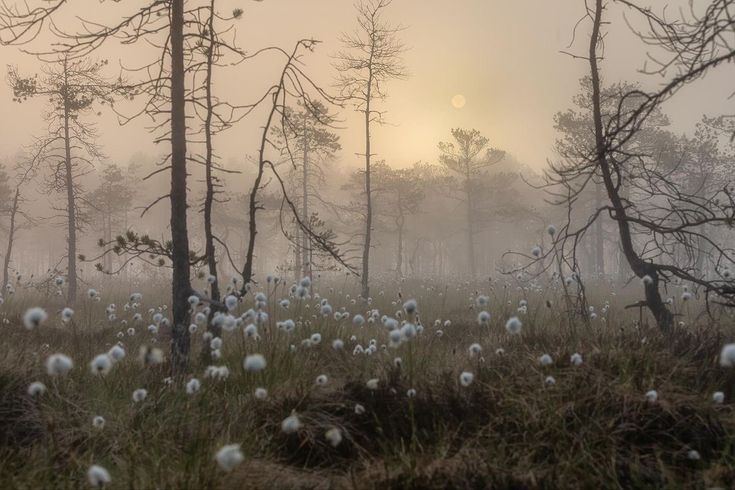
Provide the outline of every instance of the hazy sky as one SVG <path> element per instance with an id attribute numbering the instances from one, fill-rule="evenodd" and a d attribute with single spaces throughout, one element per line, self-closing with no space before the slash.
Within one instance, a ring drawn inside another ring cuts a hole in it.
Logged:
<path id="1" fill-rule="evenodd" d="M 494 145 L 509 151 L 531 167 L 540 168 L 551 154 L 554 137 L 552 114 L 568 106 L 587 65 L 560 53 L 571 40 L 571 29 L 583 12 L 583 0 L 395 0 L 387 17 L 407 27 L 401 36 L 409 49 L 404 58 L 411 77 L 388 85 L 389 98 L 384 105 L 391 125 L 375 130 L 374 150 L 394 166 L 403 166 L 417 160 L 436 162 L 437 142 L 448 139 L 451 127 L 473 127 L 482 131 Z M 246 12 L 237 24 L 239 44 L 250 51 L 272 43 L 289 48 L 298 38 L 313 37 L 323 41 L 315 53 L 305 57 L 306 69 L 325 85 L 332 83 L 334 73 L 330 65 L 330 56 L 338 49 L 337 34 L 355 28 L 353 1 L 347 0 L 268 0 L 260 1 L 221 1 L 223 12 L 239 6 Z M 679 130 L 690 129 L 703 113 L 720 113 L 733 106 L 727 99 L 731 92 L 732 67 L 727 67 L 714 76 L 679 94 L 666 108 Z M 622 21 L 621 11 L 616 8 L 607 15 L 614 25 L 607 41 L 608 49 L 603 67 L 606 80 L 641 79 L 637 72 L 645 59 L 645 50 Z M 5 84 L 0 89 L 0 138 L 3 154 L 9 154 L 44 128 L 40 117 L 41 101 L 20 106 L 11 101 L 11 92 Z M 217 91 L 240 103 L 252 101 L 276 74 L 280 61 L 274 59 L 228 70 L 215 79 Z M 100 118 L 101 141 L 110 159 L 125 162 L 134 151 L 155 151 L 143 120 L 120 129 L 109 114 Z M 257 113 L 217 140 L 219 152 L 225 159 L 255 153 L 261 118 Z M 343 115 L 343 151 L 339 161 L 349 165 L 357 165 L 362 133 L 359 120 L 347 110 Z M 5 64 L 17 64 L 25 71 L 34 71 L 38 62 L 12 48 L 0 49 Z M 101 52 L 114 64 L 121 58 L 130 64 L 132 57 L 145 55 L 142 49 L 131 51 L 123 48 Z M 467 101 L 462 109 L 453 108 L 451 100 L 459 94 Z M 581 35 L 573 51 L 584 53 L 586 39 Z M 642 78 L 648 85 L 660 82 L 655 77 Z M 94 9 L 103 9 L 109 4 L 94 2 Z M 83 6 L 86 2 L 71 0 L 70 6 Z M 579 33 L 589 31 L 585 23 Z M 125 7 L 136 2 L 123 2 Z"/>

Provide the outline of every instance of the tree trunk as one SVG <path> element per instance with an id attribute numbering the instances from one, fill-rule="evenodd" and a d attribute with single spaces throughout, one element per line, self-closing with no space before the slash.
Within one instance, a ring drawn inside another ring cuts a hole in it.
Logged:
<path id="1" fill-rule="evenodd" d="M 396 269 L 397 275 L 399 279 L 403 277 L 403 257 L 404 239 L 403 237 L 404 233 L 405 219 L 401 216 L 398 222 L 397 244 L 396 259 Z"/>
<path id="2" fill-rule="evenodd" d="M 371 179 L 371 159 L 370 120 L 371 114 L 370 109 L 372 82 L 372 69 L 368 78 L 366 94 L 365 121 L 365 168 L 366 212 L 365 235 L 362 262 L 362 275 L 361 280 L 362 292 L 362 296 L 366 301 L 369 297 L 369 264 L 371 240 L 372 222 L 372 210 Z"/>
<path id="3" fill-rule="evenodd" d="M 171 49 L 171 189 L 170 196 L 171 210 L 170 225 L 172 237 L 172 265 L 173 269 L 172 288 L 173 329 L 172 334 L 172 368 L 175 373 L 185 369 L 188 361 L 190 347 L 189 322 L 189 308 L 188 297 L 191 292 L 187 219 L 187 180 L 184 59 L 184 0 L 172 0 L 171 5 L 170 37 Z"/>
<path id="4" fill-rule="evenodd" d="M 302 180 L 302 192 L 303 196 L 302 207 L 302 222 L 308 224 L 309 222 L 308 199 L 308 167 L 309 163 L 308 128 L 305 117 L 304 119 L 303 136 L 303 157 Z M 305 233 L 301 233 L 302 240 L 301 251 L 302 277 L 312 277 L 312 266 L 310 258 L 310 237 Z"/>
<path id="5" fill-rule="evenodd" d="M 74 190 L 73 171 L 71 152 L 70 127 L 70 110 L 67 96 L 65 96 L 64 103 L 64 122 L 65 168 L 65 185 L 67 193 L 67 231 L 68 235 L 67 258 L 67 267 L 68 271 L 67 283 L 68 287 L 67 292 L 67 301 L 70 306 L 76 302 L 77 292 L 76 249 L 76 211 Z M 64 63 L 65 88 L 68 88 L 67 81 L 67 70 L 66 59 Z"/>
<path id="6" fill-rule="evenodd" d="M 631 231 L 624 204 L 613 181 L 604 138 L 600 96 L 600 81 L 599 76 L 597 47 L 600 37 L 600 30 L 602 14 L 603 0 L 596 0 L 594 20 L 589 50 L 589 58 L 592 86 L 593 120 L 594 118 L 596 152 L 606 191 L 614 211 L 614 219 L 617 223 L 621 241 L 621 246 L 625 257 L 635 274 L 640 278 L 648 275 L 653 280 L 645 285 L 645 296 L 648 307 L 655 319 L 660 329 L 665 332 L 670 330 L 673 325 L 673 316 L 664 303 L 658 290 L 659 278 L 655 267 L 641 259 L 636 252 L 633 244 Z"/>
<path id="7" fill-rule="evenodd" d="M 20 187 L 18 186 L 13 200 L 13 204 L 11 210 L 7 246 L 3 264 L 3 287 L 9 284 L 9 268 L 14 242 L 14 238 L 16 227 L 16 218 L 19 206 L 19 199 Z"/>
<path id="8" fill-rule="evenodd" d="M 465 178 L 466 211 L 467 229 L 467 234 L 466 238 L 467 242 L 467 252 L 468 274 L 472 281 L 474 281 L 476 276 L 475 251 L 474 248 L 474 219 L 472 206 L 471 177 L 469 171 L 469 163 L 467 163 L 468 167 Z"/>
<path id="9" fill-rule="evenodd" d="M 602 220 L 602 214 L 597 218 L 595 226 L 596 250 L 595 270 L 598 276 L 599 277 L 603 277 L 605 273 L 604 235 L 604 232 Z M 598 183 L 595 190 L 596 192 L 596 205 L 598 210 L 602 205 L 602 188 Z"/>

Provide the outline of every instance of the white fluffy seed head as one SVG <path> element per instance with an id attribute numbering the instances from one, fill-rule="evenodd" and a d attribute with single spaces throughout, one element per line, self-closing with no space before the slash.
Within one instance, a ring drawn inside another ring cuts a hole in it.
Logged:
<path id="1" fill-rule="evenodd" d="M 460 383 L 463 387 L 467 387 L 471 385 L 474 379 L 474 374 L 466 371 L 461 373 L 459 377 Z"/>
<path id="2" fill-rule="evenodd" d="M 328 378 L 326 375 L 322 374 L 317 377 L 315 382 L 316 382 L 317 385 L 322 386 L 326 385 L 328 382 Z"/>
<path id="3" fill-rule="evenodd" d="M 553 364 L 553 360 L 551 356 L 548 354 L 543 354 L 543 355 L 539 357 L 539 364 L 544 367 L 549 366 Z"/>
<path id="4" fill-rule="evenodd" d="M 720 356 L 719 362 L 722 367 L 735 367 L 735 343 L 731 343 L 723 346 L 721 351 Z"/>
<path id="5" fill-rule="evenodd" d="M 229 472 L 244 461 L 244 457 L 239 444 L 229 444 L 231 445 L 226 445 L 219 449 L 215 456 L 215 460 L 221 469 L 227 472 Z"/>
<path id="6" fill-rule="evenodd" d="M 186 386 L 186 390 L 187 394 L 192 395 L 196 393 L 200 390 L 201 385 L 200 381 L 196 378 L 192 378 L 187 382 Z"/>
<path id="7" fill-rule="evenodd" d="M 522 322 L 516 317 L 512 317 L 507 320 L 506 325 L 505 324 L 506 331 L 512 335 L 516 335 L 520 333 L 522 326 Z"/>
<path id="8" fill-rule="evenodd" d="M 148 393 L 146 389 L 140 388 L 133 391 L 132 398 L 134 402 L 138 403 L 144 401 L 146 398 Z"/>
<path id="9" fill-rule="evenodd" d="M 658 395 L 657 391 L 653 390 L 649 390 L 651 391 L 646 392 L 645 396 L 646 400 L 650 403 L 656 403 L 658 399 Z"/>
<path id="10" fill-rule="evenodd" d="M 302 427 L 302 423 L 295 413 L 285 418 L 282 422 L 281 428 L 283 432 L 287 434 L 291 434 L 296 432 Z"/>
<path id="11" fill-rule="evenodd" d="M 579 366 L 583 363 L 583 359 L 581 355 L 578 353 L 574 353 L 570 358 L 570 363 L 574 366 Z"/>
<path id="12" fill-rule="evenodd" d="M 725 401 L 725 396 L 723 392 L 719 391 L 716 392 L 712 394 L 712 401 L 717 404 L 721 404 Z"/>
<path id="13" fill-rule="evenodd" d="M 108 471 L 104 467 L 97 465 L 91 465 L 88 470 L 87 475 L 90 485 L 96 488 L 102 488 L 107 484 L 111 483 L 111 477 Z"/>
<path id="14" fill-rule="evenodd" d="M 35 397 L 43 395 L 46 391 L 46 386 L 42 382 L 37 381 L 30 383 L 28 387 L 27 392 L 31 397 Z"/>
<path id="15" fill-rule="evenodd" d="M 23 323 L 26 329 L 31 330 L 42 325 L 46 320 L 48 316 L 46 312 L 43 308 L 38 307 L 34 307 L 27 310 L 24 314 L 23 319 Z"/>
<path id="16" fill-rule="evenodd" d="M 366 387 L 371 390 L 377 390 L 379 385 L 379 379 L 375 378 L 371 378 L 373 379 L 369 379 L 366 383 Z"/>
<path id="17" fill-rule="evenodd" d="M 67 307 L 62 310 L 61 315 L 62 320 L 64 323 L 68 323 L 72 318 L 74 314 L 74 310 L 68 307 Z"/>
<path id="18" fill-rule="evenodd" d="M 106 375 L 111 370 L 113 362 L 109 354 L 105 353 L 96 356 L 90 363 L 90 369 L 93 375 L 102 376 Z"/>
<path id="19" fill-rule="evenodd" d="M 342 433 L 337 427 L 328 429 L 324 435 L 327 440 L 333 447 L 337 447 L 342 441 Z"/>
<path id="20" fill-rule="evenodd" d="M 243 366 L 246 371 L 253 372 L 258 372 L 263 370 L 266 366 L 266 361 L 263 355 L 259 354 L 247 355 L 243 362 Z"/>
<path id="21" fill-rule="evenodd" d="M 64 375 L 70 371 L 73 367 L 73 362 L 71 358 L 65 355 L 60 353 L 56 353 L 48 357 L 46 362 L 46 366 L 48 374 L 53 376 Z"/>
<path id="22" fill-rule="evenodd" d="M 267 389 L 260 387 L 256 389 L 254 393 L 255 398 L 259 400 L 264 400 L 268 397 L 268 393 Z"/>
<path id="23" fill-rule="evenodd" d="M 106 423 L 104 417 L 98 415 L 93 418 L 92 423 L 93 427 L 100 430 L 103 429 Z"/>

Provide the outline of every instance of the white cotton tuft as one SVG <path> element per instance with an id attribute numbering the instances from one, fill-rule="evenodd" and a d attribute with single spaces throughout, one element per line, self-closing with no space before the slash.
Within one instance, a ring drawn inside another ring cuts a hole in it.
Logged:
<path id="1" fill-rule="evenodd" d="M 243 366 L 246 371 L 253 372 L 258 372 L 263 370 L 266 366 L 266 361 L 263 355 L 259 354 L 247 355 L 243 362 Z"/>
<path id="2" fill-rule="evenodd" d="M 297 415 L 295 413 L 283 419 L 281 426 L 282 431 L 287 434 L 291 434 L 296 432 L 303 426 Z"/>
<path id="3" fill-rule="evenodd" d="M 54 376 L 60 375 L 64 375 L 70 371 L 73 367 L 73 362 L 71 358 L 65 355 L 60 353 L 56 353 L 48 357 L 46 362 L 46 366 L 48 374 Z"/>
<path id="4" fill-rule="evenodd" d="M 522 326 L 522 322 L 516 317 L 512 317 L 507 320 L 506 325 L 505 324 L 506 331 L 512 335 L 516 335 L 520 333 Z"/>
<path id="5" fill-rule="evenodd" d="M 735 343 L 731 343 L 723 346 L 720 355 L 720 366 L 725 367 L 731 367 L 735 366 Z"/>
<path id="6" fill-rule="evenodd" d="M 42 325 L 46 320 L 48 316 L 46 312 L 43 308 L 38 307 L 34 307 L 27 310 L 24 314 L 23 319 L 23 323 L 26 329 L 31 330 Z"/>
<path id="7" fill-rule="evenodd" d="M 463 387 L 467 387 L 471 385 L 474 380 L 474 374 L 470 372 L 465 371 L 460 374 L 459 378 L 460 382 Z"/>
<path id="8" fill-rule="evenodd" d="M 97 465 L 93 465 L 88 469 L 87 476 L 88 480 L 91 486 L 98 488 L 102 488 L 108 484 L 112 482 L 111 477 L 108 471 L 104 467 Z"/>
<path id="9" fill-rule="evenodd" d="M 244 461 L 244 457 L 239 444 L 229 444 L 231 445 L 226 445 L 219 449 L 215 456 L 215 460 L 221 469 L 227 472 L 229 472 Z"/>

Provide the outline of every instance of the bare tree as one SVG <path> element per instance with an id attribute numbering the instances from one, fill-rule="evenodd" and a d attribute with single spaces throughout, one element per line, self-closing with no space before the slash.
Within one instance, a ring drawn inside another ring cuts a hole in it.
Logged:
<path id="1" fill-rule="evenodd" d="M 355 272 L 353 268 L 344 260 L 332 233 L 328 230 L 317 232 L 309 226 L 309 222 L 302 219 L 295 202 L 290 196 L 284 179 L 280 174 L 275 164 L 267 156 L 268 149 L 285 148 L 291 156 L 290 161 L 294 161 L 292 147 L 288 139 L 290 131 L 283 128 L 293 128 L 293 123 L 288 119 L 291 96 L 301 101 L 304 107 L 313 112 L 317 101 L 314 97 L 319 97 L 328 101 L 334 100 L 301 69 L 301 51 L 304 49 L 312 51 L 318 41 L 308 39 L 298 41 L 291 53 L 278 48 L 265 48 L 281 53 L 286 59 L 277 83 L 271 86 L 260 100 L 270 100 L 266 120 L 262 130 L 256 165 L 257 171 L 248 199 L 248 243 L 245 260 L 242 269 L 243 286 L 241 292 L 244 296 L 253 280 L 253 271 L 257 228 L 257 211 L 263 209 L 260 195 L 265 186 L 264 179 L 268 170 L 275 178 L 282 195 L 282 205 L 294 219 L 301 233 L 306 234 L 312 245 L 330 256 L 349 271 Z M 279 145 L 271 139 L 275 126 L 280 123 L 281 128 L 274 133 L 284 138 Z"/>
<path id="2" fill-rule="evenodd" d="M 708 300 L 712 294 L 724 305 L 735 306 L 735 292 L 729 271 L 735 264 L 735 250 L 725 241 L 717 241 L 717 234 L 703 232 L 704 228 L 731 228 L 735 215 L 733 189 L 727 183 L 703 193 L 700 188 L 694 191 L 678 179 L 676 170 L 692 158 L 685 152 L 664 162 L 661 154 L 637 139 L 641 131 L 658 113 L 660 106 L 686 84 L 701 77 L 711 69 L 735 57 L 731 41 L 735 24 L 729 12 L 731 2 L 717 0 L 711 2 L 702 15 L 686 20 L 670 22 L 627 0 L 615 0 L 648 21 L 651 32 L 642 36 L 645 41 L 667 49 L 673 56 L 661 62 L 658 74 L 675 71 L 658 90 L 649 92 L 639 89 L 632 89 L 620 95 L 610 116 L 605 118 L 600 69 L 604 23 L 603 14 L 607 6 L 603 0 L 595 0 L 591 6 L 585 4 L 585 16 L 593 25 L 586 56 L 575 56 L 587 60 L 590 77 L 589 103 L 592 111 L 592 128 L 594 139 L 590 145 L 580 144 L 576 158 L 553 166 L 547 175 L 557 197 L 567 195 L 563 202 L 572 210 L 576 199 L 590 182 L 600 182 L 604 189 L 606 201 L 578 224 L 568 220 L 555 238 L 555 249 L 563 251 L 564 260 L 576 271 L 576 249 L 580 239 L 593 225 L 602 213 L 606 213 L 617 228 L 621 250 L 632 271 L 642 282 L 645 298 L 640 304 L 647 306 L 660 328 L 668 332 L 674 325 L 674 315 L 661 294 L 664 287 L 674 280 L 685 281 L 702 290 Z M 714 274 L 705 277 L 696 267 L 704 254 Z"/>
<path id="3" fill-rule="evenodd" d="M 383 19 L 383 15 L 391 3 L 391 0 L 366 0 L 357 4 L 357 16 L 358 28 L 353 34 L 342 34 L 341 39 L 344 49 L 336 55 L 335 66 L 339 74 L 337 81 L 344 99 L 353 103 L 356 110 L 364 115 L 365 143 L 365 187 L 366 205 L 365 232 L 362 259 L 362 295 L 366 300 L 369 296 L 369 263 L 373 220 L 371 170 L 371 123 L 384 123 L 384 113 L 376 108 L 375 103 L 386 98 L 385 84 L 390 80 L 407 78 L 407 74 L 401 56 L 406 48 L 398 39 L 398 35 L 402 28 L 393 26 Z"/>

